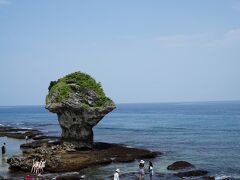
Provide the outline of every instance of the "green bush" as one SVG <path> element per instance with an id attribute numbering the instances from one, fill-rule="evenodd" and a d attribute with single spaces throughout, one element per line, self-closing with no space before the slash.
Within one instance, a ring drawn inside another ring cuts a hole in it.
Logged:
<path id="1" fill-rule="evenodd" d="M 48 88 L 49 92 L 53 86 L 58 82 L 56 81 L 51 81 L 49 86 Z"/>
<path id="2" fill-rule="evenodd" d="M 97 93 L 99 97 L 98 101 L 95 103 L 97 107 L 104 105 L 106 102 L 110 100 L 105 94 L 102 88 L 101 83 L 99 83 L 89 75 L 81 72 L 74 72 L 61 78 L 56 81 L 51 81 L 48 90 L 49 88 L 49 94 L 47 98 L 52 95 L 55 90 L 56 90 L 59 92 L 57 97 L 56 98 L 57 101 L 59 102 L 64 99 L 69 97 L 69 92 L 70 94 L 71 89 L 68 84 L 73 83 L 75 83 L 80 86 L 83 90 L 86 89 L 91 89 Z M 84 92 L 79 93 L 83 96 L 85 95 Z"/>

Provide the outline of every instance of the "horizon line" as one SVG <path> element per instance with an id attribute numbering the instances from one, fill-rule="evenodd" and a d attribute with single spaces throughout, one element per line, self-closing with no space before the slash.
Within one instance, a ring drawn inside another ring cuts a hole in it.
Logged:
<path id="1" fill-rule="evenodd" d="M 124 104 L 166 104 L 173 103 L 171 104 L 182 103 L 210 103 L 231 102 L 240 102 L 240 100 L 206 100 L 200 101 L 202 100 L 198 100 L 194 101 L 170 101 L 154 102 L 119 102 L 115 104 L 121 104 L 119 105 Z M 8 107 L 25 106 L 46 106 L 43 104 L 37 104 L 33 105 L 35 104 L 29 105 L 31 104 L 27 105 L 20 104 L 18 105 L 0 105 L 0 107 Z"/>

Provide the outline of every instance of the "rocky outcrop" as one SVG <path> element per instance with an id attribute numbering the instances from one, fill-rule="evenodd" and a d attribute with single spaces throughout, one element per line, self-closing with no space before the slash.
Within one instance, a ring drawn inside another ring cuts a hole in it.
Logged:
<path id="1" fill-rule="evenodd" d="M 32 148 L 32 149 L 42 147 L 46 145 L 60 145 L 61 143 L 60 139 L 59 141 L 60 138 L 56 138 L 54 139 L 43 139 L 35 140 L 29 143 L 25 143 L 20 145 L 20 147 L 25 149 Z"/>
<path id="2" fill-rule="evenodd" d="M 65 175 L 61 176 L 57 176 L 56 179 L 57 180 L 83 180 L 86 178 L 84 176 L 76 175 Z"/>
<path id="3" fill-rule="evenodd" d="M 189 180 L 193 179 L 202 180 L 214 180 L 215 178 L 213 177 L 202 175 L 203 173 L 194 174 L 197 176 L 185 177 L 179 177 L 171 173 L 162 173 L 154 172 L 153 179 L 156 180 L 176 180 L 187 179 Z M 126 173 L 124 174 L 120 173 L 120 179 L 135 180 L 139 179 L 139 173 L 135 172 L 131 172 L 133 173 Z M 113 176 L 109 176 L 111 177 L 104 178 L 104 180 L 112 180 L 113 178 Z M 144 177 L 144 179 L 149 179 L 149 174 L 145 174 Z"/>
<path id="4" fill-rule="evenodd" d="M 25 139 L 26 136 L 30 136 L 28 137 L 33 138 L 37 136 L 43 134 L 40 131 L 32 129 L 17 128 L 13 127 L 4 126 L 0 126 L 0 137 L 4 137 L 4 136 L 6 137 L 18 139 Z"/>
<path id="5" fill-rule="evenodd" d="M 154 173 L 153 179 L 156 180 L 179 180 L 181 179 L 177 177 L 172 174 L 167 174 L 155 172 Z M 141 179 L 139 177 L 139 173 L 137 172 L 131 172 L 129 173 L 120 173 L 119 178 L 125 180 L 137 180 Z M 144 175 L 144 179 L 147 180 L 149 179 L 149 174 L 147 173 Z M 105 180 L 113 180 L 113 176 L 113 175 L 106 178 L 103 179 Z"/>
<path id="6" fill-rule="evenodd" d="M 58 145 L 46 144 L 44 146 L 27 151 L 20 155 L 15 155 L 8 159 L 7 161 L 10 166 L 10 169 L 14 170 L 30 172 L 32 166 L 33 160 L 38 160 L 45 159 L 46 163 L 45 172 L 67 172 L 76 171 L 88 167 L 98 165 L 102 165 L 109 164 L 113 162 L 132 162 L 136 159 L 153 158 L 160 154 L 160 153 L 147 150 L 143 149 L 133 148 L 127 147 L 123 145 L 103 143 L 95 143 L 92 150 L 82 151 L 76 151 L 73 146 L 65 145 L 67 144 Z"/>
<path id="7" fill-rule="evenodd" d="M 208 172 L 204 170 L 193 170 L 191 171 L 183 172 L 179 172 L 175 174 L 176 176 L 181 178 L 190 177 L 197 177 L 206 175 Z"/>
<path id="8" fill-rule="evenodd" d="M 107 114 L 112 111 L 115 107 L 114 102 L 110 98 L 106 97 L 100 83 L 98 83 L 90 76 L 86 74 L 80 72 L 76 72 L 68 75 L 56 81 L 51 82 L 49 88 L 49 93 L 46 98 L 46 108 L 50 111 L 57 114 L 59 123 L 61 127 L 62 131 L 62 140 L 66 143 L 70 143 L 74 145 L 77 149 L 86 148 L 93 148 L 93 132 L 92 128 L 97 125 L 100 120 Z"/>
<path id="9" fill-rule="evenodd" d="M 215 180 L 215 177 L 213 176 L 206 176 L 202 179 L 207 180 Z"/>
<path id="10" fill-rule="evenodd" d="M 169 170 L 176 170 L 188 168 L 193 168 L 194 166 L 190 163 L 186 161 L 177 161 L 173 163 L 166 168 Z"/>
<path id="11" fill-rule="evenodd" d="M 190 163 L 186 161 L 177 161 L 168 166 L 167 167 L 168 170 L 176 171 L 180 171 L 179 170 L 181 171 L 173 174 L 174 175 L 177 177 L 186 179 L 187 178 L 199 177 L 201 179 L 207 179 L 211 180 L 216 178 L 209 176 L 207 176 L 208 172 L 209 171 L 203 170 L 193 169 L 194 168 L 196 167 Z M 190 168 L 192 169 L 194 170 L 189 170 Z"/>

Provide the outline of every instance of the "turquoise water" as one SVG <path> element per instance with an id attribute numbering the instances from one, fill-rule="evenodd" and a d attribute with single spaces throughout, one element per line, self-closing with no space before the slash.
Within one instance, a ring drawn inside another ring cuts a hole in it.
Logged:
<path id="1" fill-rule="evenodd" d="M 95 141 L 101 141 L 119 143 L 123 143 L 132 146 L 146 148 L 163 152 L 164 154 L 153 161 L 155 171 L 166 172 L 166 166 L 177 160 L 187 160 L 200 168 L 209 170 L 211 174 L 219 178 L 224 177 L 231 177 L 240 178 L 240 102 L 203 102 L 199 103 L 167 103 L 145 104 L 121 104 L 117 105 L 117 109 L 105 117 L 94 129 Z M 20 127 L 37 128 L 51 135 L 60 135 L 60 130 L 58 124 L 56 115 L 45 110 L 43 106 L 19 106 L 15 107 L 0 107 L 0 124 Z M 97 177 L 103 177 L 111 174 L 116 167 L 120 168 L 123 172 L 136 171 L 138 162 L 126 164 L 113 164 L 103 167 L 98 167 L 84 170 L 83 173 L 88 174 L 93 174 Z M 6 171 L 1 166 L 0 175 L 7 175 Z M 0 143 L 6 140 L 9 145 L 10 140 L 0 138 Z M 16 146 L 10 145 L 12 151 L 17 150 Z"/>

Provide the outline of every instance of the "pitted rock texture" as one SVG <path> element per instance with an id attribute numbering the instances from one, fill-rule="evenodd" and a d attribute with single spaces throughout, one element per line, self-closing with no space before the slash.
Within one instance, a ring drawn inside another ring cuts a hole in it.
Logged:
<path id="1" fill-rule="evenodd" d="M 68 144 L 61 144 L 55 145 L 47 143 L 44 144 L 40 147 L 32 149 L 28 149 L 21 154 L 15 155 L 9 158 L 7 161 L 11 170 L 14 171 L 21 171 L 30 172 L 34 160 L 39 161 L 43 159 L 46 160 L 46 167 L 44 168 L 44 172 L 72 172 L 80 170 L 89 167 L 99 165 L 104 165 L 113 163 L 128 162 L 132 162 L 138 159 L 150 159 L 156 157 L 162 153 L 136 148 L 128 147 L 124 145 L 112 144 L 97 142 L 99 143 L 94 143 L 93 149 L 89 150 L 79 151 L 75 150 L 73 146 Z"/>
<path id="2" fill-rule="evenodd" d="M 46 99 L 46 108 L 50 111 L 57 114 L 59 123 L 62 130 L 62 140 L 66 143 L 70 143 L 74 145 L 77 149 L 86 148 L 93 148 L 93 132 L 92 128 L 97 125 L 99 121 L 101 121 L 104 116 L 110 112 L 116 107 L 114 102 L 110 98 L 106 97 L 100 83 L 98 83 L 90 76 L 86 74 L 80 72 L 76 72 L 68 75 L 56 81 L 52 82 L 49 87 L 49 93 Z"/>

